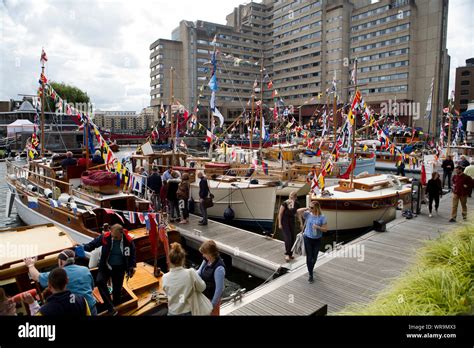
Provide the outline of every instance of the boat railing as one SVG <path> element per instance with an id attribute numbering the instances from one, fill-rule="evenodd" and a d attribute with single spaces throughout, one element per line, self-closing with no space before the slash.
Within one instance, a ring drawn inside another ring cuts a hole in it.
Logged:
<path id="1" fill-rule="evenodd" d="M 6 162 L 8 175 L 14 175 L 15 178 L 23 178 L 32 182 L 36 184 L 51 188 L 52 189 L 56 187 L 60 188 L 62 193 L 66 193 L 71 194 L 71 189 L 73 185 L 67 182 L 63 181 L 53 178 L 47 176 L 36 172 L 29 169 L 24 166 L 21 166 L 11 162 L 12 161 L 7 160 Z"/>

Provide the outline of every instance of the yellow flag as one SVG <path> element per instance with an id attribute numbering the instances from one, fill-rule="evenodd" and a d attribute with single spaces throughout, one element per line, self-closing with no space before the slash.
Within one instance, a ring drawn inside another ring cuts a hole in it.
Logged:
<path id="1" fill-rule="evenodd" d="M 352 112 L 352 110 L 349 110 L 348 118 L 352 126 L 353 124 L 354 126 L 354 120 L 355 118 Z"/>
<path id="2" fill-rule="evenodd" d="M 116 172 L 120 174 L 121 172 L 122 166 L 121 162 L 117 162 L 116 168 Z"/>
<path id="3" fill-rule="evenodd" d="M 324 190 L 325 186 L 325 183 L 324 176 L 320 174 L 318 178 L 318 185 L 321 190 Z"/>
<path id="4" fill-rule="evenodd" d="M 368 146 L 365 144 L 364 143 L 363 151 L 367 151 L 368 150 Z"/>

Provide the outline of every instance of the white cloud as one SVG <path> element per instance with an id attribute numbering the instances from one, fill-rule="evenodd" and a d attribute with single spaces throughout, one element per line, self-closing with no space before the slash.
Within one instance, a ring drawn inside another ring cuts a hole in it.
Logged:
<path id="1" fill-rule="evenodd" d="M 158 38 L 170 39 L 172 30 L 184 19 L 192 21 L 201 20 L 225 24 L 225 16 L 245 0 L 201 0 L 197 1 L 183 0 L 148 0 L 132 1 L 126 0 L 82 1 L 64 0 L 0 0 L 0 38 L 2 43 L 0 47 L 0 100 L 16 98 L 18 93 L 31 94 L 35 93 L 40 70 L 39 57 L 43 46 L 48 54 L 47 76 L 51 79 L 75 85 L 88 93 L 96 107 L 103 109 L 139 110 L 149 104 L 149 73 L 149 45 Z M 474 30 L 472 21 L 473 5 L 472 0 L 451 0 L 449 12 L 448 47 L 451 58 L 451 74 L 450 85 L 454 86 L 454 72 L 456 67 L 464 64 L 465 59 L 473 56 L 472 34 Z"/>
<path id="2" fill-rule="evenodd" d="M 448 17 L 448 28 L 447 43 L 448 53 L 451 57 L 450 66 L 450 76 L 449 91 L 448 95 L 450 95 L 450 91 L 454 90 L 455 84 L 455 72 L 457 67 L 465 66 L 465 60 L 474 57 L 474 40 L 473 36 L 474 30 L 473 16 L 474 10 L 474 2 L 471 0 L 451 0 L 449 4 Z"/>

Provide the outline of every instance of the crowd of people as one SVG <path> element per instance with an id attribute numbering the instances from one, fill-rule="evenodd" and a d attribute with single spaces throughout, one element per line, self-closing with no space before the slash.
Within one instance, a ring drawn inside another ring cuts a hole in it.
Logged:
<path id="1" fill-rule="evenodd" d="M 28 305 L 30 315 L 57 316 L 93 316 L 98 315 L 98 303 L 94 290 L 96 286 L 103 303 L 104 315 L 114 316 L 118 314 L 117 307 L 121 302 L 124 277 L 130 278 L 134 276 L 136 268 L 135 255 L 135 246 L 133 240 L 121 225 L 115 224 L 107 231 L 90 242 L 77 247 L 73 250 L 67 249 L 59 253 L 57 260 L 57 267 L 49 272 L 40 272 L 36 267 L 36 258 L 28 258 L 23 261 L 27 267 L 30 278 L 35 281 L 44 289 L 42 296 L 45 302 L 40 305 L 37 299 L 29 292 L 25 292 L 20 295 L 21 301 Z M 220 256 L 216 243 L 211 239 L 202 244 L 199 250 L 202 254 L 203 260 L 198 270 L 185 268 L 186 253 L 180 243 L 172 243 L 169 252 L 169 272 L 162 277 L 163 288 L 168 300 L 168 315 L 192 315 L 196 304 L 193 304 L 193 292 L 202 293 L 208 300 L 212 308 L 206 315 L 219 315 L 221 301 L 225 287 L 226 265 Z M 96 277 L 93 276 L 89 268 L 76 264 L 76 259 L 86 251 L 90 252 L 98 248 L 102 248 Z M 16 299 L 7 296 L 3 288 L 0 288 L 0 315 L 16 315 Z M 112 290 L 108 291 L 111 284 Z"/>

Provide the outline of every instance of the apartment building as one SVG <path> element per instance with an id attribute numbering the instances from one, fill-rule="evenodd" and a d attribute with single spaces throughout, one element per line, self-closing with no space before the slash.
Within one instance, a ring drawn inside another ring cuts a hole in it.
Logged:
<path id="1" fill-rule="evenodd" d="M 144 108 L 138 115 L 135 111 L 95 111 L 93 118 L 94 123 L 99 127 L 113 132 L 124 133 L 142 133 L 151 130 L 154 126 L 158 119 L 157 114 L 153 107 Z"/>
<path id="2" fill-rule="evenodd" d="M 468 108 L 468 103 L 473 102 L 474 100 L 474 58 L 466 59 L 466 66 L 456 68 L 455 93 L 455 109 L 461 112 L 465 112 Z"/>
<path id="3" fill-rule="evenodd" d="M 202 119 L 206 119 L 210 96 L 207 85 L 210 75 L 210 54 L 216 47 L 219 51 L 217 77 L 219 84 L 217 106 L 228 122 L 249 108 L 248 102 L 256 79 L 260 89 L 260 80 L 268 75 L 274 85 L 270 88 L 263 82 L 264 104 L 273 105 L 272 93 L 275 88 L 286 105 L 293 105 L 295 112 L 304 118 L 313 115 L 315 110 L 332 99 L 334 95 L 324 93 L 332 88 L 334 78 L 336 82 L 338 103 L 347 103 L 353 90 L 351 75 L 354 59 L 358 61 L 357 82 L 365 100 L 378 112 L 387 101 L 404 103 L 413 107 L 409 115 L 397 115 L 407 123 L 437 132 L 437 116 L 447 99 L 449 64 L 446 41 L 448 0 L 265 0 L 260 3 L 252 2 L 238 6 L 226 18 L 226 25 L 198 21 L 182 21 L 172 34 L 172 40 L 157 40 L 151 46 L 151 105 L 156 107 L 161 104 L 170 105 L 169 70 L 174 67 L 174 95 L 181 103 L 194 111 L 199 100 Z M 434 84 L 430 119 L 425 118 L 426 103 L 431 92 L 431 82 Z M 261 99 L 262 91 L 257 90 L 256 98 Z M 216 45 L 211 44 L 216 36 Z"/>

